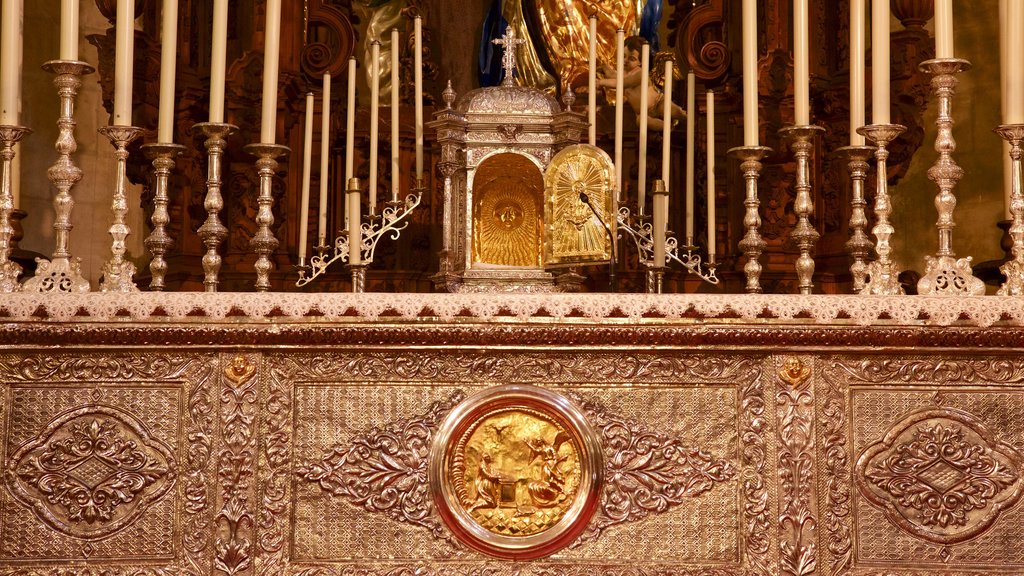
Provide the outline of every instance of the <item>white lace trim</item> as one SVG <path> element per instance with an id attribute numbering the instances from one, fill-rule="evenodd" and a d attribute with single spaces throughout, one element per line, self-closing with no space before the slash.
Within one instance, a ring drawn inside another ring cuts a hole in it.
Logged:
<path id="1" fill-rule="evenodd" d="M 709 320 L 738 319 L 748 321 L 763 319 L 793 320 L 811 323 L 850 323 L 860 325 L 950 325 L 956 323 L 986 327 L 997 323 L 1009 326 L 1024 326 L 1024 298 L 1009 296 L 949 297 L 832 295 L 568 294 L 512 294 L 328 293 L 306 294 L 284 293 L 209 293 L 201 292 L 112 294 L 95 292 L 82 294 L 13 293 L 0 295 L 0 322 L 15 320 L 102 321 L 115 319 L 179 321 L 191 317 L 215 319 L 238 316 L 240 320 L 274 318 L 287 321 L 311 316 L 326 320 L 375 320 L 385 315 L 394 319 L 438 318 L 447 321 L 461 316 L 484 321 L 505 316 L 518 319 L 579 317 L 591 320 L 637 320 L 644 317 L 671 319 L 690 318 Z"/>

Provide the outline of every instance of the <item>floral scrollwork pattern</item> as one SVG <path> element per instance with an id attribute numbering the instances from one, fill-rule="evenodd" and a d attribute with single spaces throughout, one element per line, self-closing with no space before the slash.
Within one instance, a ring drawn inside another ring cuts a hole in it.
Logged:
<path id="1" fill-rule="evenodd" d="M 942 408 L 915 412 L 892 427 L 885 437 L 867 448 L 858 461 L 856 479 L 859 489 L 870 502 L 884 511 L 892 522 L 909 533 L 931 542 L 950 544 L 970 539 L 987 530 L 998 518 L 1002 510 L 1012 507 L 1020 497 L 1024 483 L 1021 473 L 1023 460 L 1021 454 L 1013 447 L 994 438 L 982 424 L 970 414 L 957 410 Z"/>
<path id="2" fill-rule="evenodd" d="M 451 541 L 451 536 L 433 513 L 433 504 L 427 480 L 427 465 L 432 439 L 443 419 L 465 396 L 459 391 L 446 400 L 432 403 L 424 416 L 394 422 L 381 429 L 375 428 L 354 438 L 349 446 L 335 446 L 319 460 L 307 460 L 299 463 L 296 472 L 301 479 L 319 484 L 322 489 L 333 495 L 345 498 L 368 511 L 384 513 L 393 519 L 429 529 L 435 537 Z"/>
<path id="3" fill-rule="evenodd" d="M 105 537 L 138 519 L 151 504 L 161 498 L 173 484 L 175 464 L 171 451 L 163 442 L 150 436 L 143 424 L 127 413 L 109 407 L 90 407 L 73 411 L 55 419 L 39 435 L 16 452 L 7 468 L 8 485 L 18 500 L 30 507 L 43 522 L 61 532 L 75 537 L 91 539 Z"/>

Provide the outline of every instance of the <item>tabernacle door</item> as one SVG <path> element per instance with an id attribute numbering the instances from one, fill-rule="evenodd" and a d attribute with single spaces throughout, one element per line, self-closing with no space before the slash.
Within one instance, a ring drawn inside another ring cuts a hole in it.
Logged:
<path id="1" fill-rule="evenodd" d="M 568 146 L 554 156 L 545 173 L 545 262 L 548 267 L 569 266 L 610 261 L 612 248 L 611 235 L 616 225 L 613 187 L 614 165 L 607 153 L 599 148 L 585 144 Z"/>

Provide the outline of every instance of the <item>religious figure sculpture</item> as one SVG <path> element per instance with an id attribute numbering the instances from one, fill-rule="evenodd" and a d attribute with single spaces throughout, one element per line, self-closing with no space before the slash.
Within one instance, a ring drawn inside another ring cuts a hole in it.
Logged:
<path id="1" fill-rule="evenodd" d="M 671 116 L 673 124 L 686 117 L 686 112 L 679 106 L 673 102 L 665 102 L 664 95 L 652 80 L 649 73 L 648 78 L 642 78 L 641 53 L 645 40 L 638 36 L 631 36 L 625 40 L 625 44 L 623 88 L 625 99 L 638 117 L 642 111 L 641 98 L 641 89 L 643 81 L 647 83 L 648 99 L 647 109 L 649 130 L 662 130 L 665 106 L 671 106 Z M 613 66 L 602 66 L 603 77 L 597 80 L 598 87 L 614 89 L 616 85 L 616 71 Z"/>
<path id="2" fill-rule="evenodd" d="M 477 498 L 468 509 L 469 513 L 482 508 L 496 508 L 499 502 L 500 480 L 501 482 L 500 474 L 494 470 L 491 454 L 485 453 L 482 457 L 478 467 L 477 476 L 474 482 L 474 486 L 477 492 Z"/>

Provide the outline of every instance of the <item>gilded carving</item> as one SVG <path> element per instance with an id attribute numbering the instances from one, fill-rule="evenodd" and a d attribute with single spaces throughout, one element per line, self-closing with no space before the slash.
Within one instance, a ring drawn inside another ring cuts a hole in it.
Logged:
<path id="1" fill-rule="evenodd" d="M 819 394 L 821 401 L 818 420 L 822 445 L 819 454 L 819 466 L 825 481 L 825 506 L 822 512 L 823 524 L 827 532 L 826 547 L 831 556 L 830 574 L 839 574 L 850 568 L 852 552 L 850 456 L 846 437 L 847 413 L 846 389 L 834 378 L 836 364 L 832 364 L 822 381 L 823 393 Z"/>
<path id="2" fill-rule="evenodd" d="M 893 358 L 880 359 L 849 364 L 841 364 L 836 367 L 847 373 L 850 377 L 867 382 L 921 382 L 936 383 L 951 382 L 962 383 L 985 382 L 1018 383 L 1024 382 L 1024 363 L 1005 359 L 995 359 L 989 358 L 970 360 L 953 360 L 942 358 L 912 359 Z"/>
<path id="3" fill-rule="evenodd" d="M 79 409 L 63 415 L 51 422 L 37 436 L 14 453 L 7 468 L 8 486 L 17 499 L 33 510 L 39 519 L 56 530 L 78 538 L 93 539 L 105 537 L 136 521 L 152 503 L 161 498 L 172 486 L 175 474 L 175 462 L 169 448 L 161 441 L 151 436 L 145 426 L 131 415 L 112 408 L 97 406 Z"/>
<path id="4" fill-rule="evenodd" d="M 811 370 L 799 357 L 789 356 L 783 360 L 783 366 L 779 373 L 780 384 L 776 396 L 778 424 L 777 432 L 779 443 L 778 466 L 781 512 L 779 517 L 780 535 L 780 566 L 783 574 L 802 576 L 813 573 L 817 566 L 816 528 L 817 522 L 812 502 L 814 456 L 813 417 L 813 394 L 809 382 Z"/>
<path id="5" fill-rule="evenodd" d="M 292 380 L 296 371 L 295 362 L 281 362 L 278 357 L 269 362 L 267 396 L 261 408 L 263 441 L 261 459 L 259 463 L 261 504 L 257 517 L 258 542 L 261 553 L 257 558 L 257 573 L 266 573 L 276 570 L 282 570 L 286 559 L 286 520 L 292 475 L 291 468 L 291 444 L 293 439 L 291 422 L 292 398 Z"/>
<path id="6" fill-rule="evenodd" d="M 765 416 L 766 405 L 759 367 L 751 362 L 747 376 L 749 380 L 741 386 L 741 411 L 740 434 L 742 449 L 742 469 L 741 474 L 743 506 L 743 531 L 746 548 L 746 559 L 751 574 L 766 575 L 774 572 L 771 566 L 771 519 L 768 487 L 765 476 L 768 458 L 765 435 L 769 433 L 769 424 Z"/>
<path id="7" fill-rule="evenodd" d="M 611 254 L 611 239 L 604 226 L 615 221 L 613 205 L 614 165 L 608 155 L 601 149 L 587 145 L 573 145 L 556 154 L 545 173 L 545 218 L 548 222 L 547 230 L 546 262 L 551 265 L 565 265 L 584 262 L 607 261 Z"/>
<path id="8" fill-rule="evenodd" d="M 884 511 L 888 519 L 908 533 L 931 542 L 951 544 L 970 539 L 987 530 L 997 521 L 1002 511 L 1011 507 L 1019 500 L 1024 483 L 1021 474 L 1023 460 L 1019 451 L 996 437 L 975 417 L 969 413 L 948 408 L 918 410 L 893 425 L 884 437 L 867 448 L 858 460 L 855 477 L 859 490 L 871 503 Z"/>

